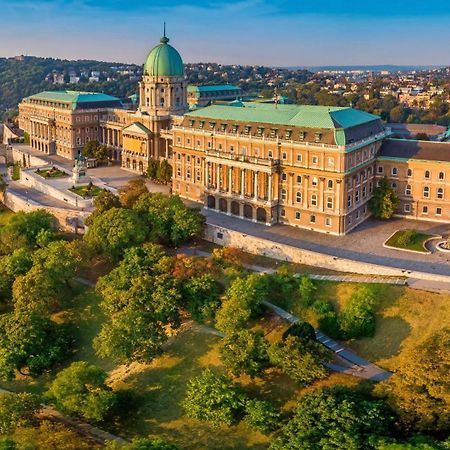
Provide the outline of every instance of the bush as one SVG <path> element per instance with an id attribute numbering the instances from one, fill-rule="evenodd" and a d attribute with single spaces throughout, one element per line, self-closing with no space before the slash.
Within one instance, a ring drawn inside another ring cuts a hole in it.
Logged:
<path id="1" fill-rule="evenodd" d="M 40 408 L 40 402 L 37 396 L 27 393 L 20 393 L 16 394 L 10 393 L 0 393 L 0 435 L 6 435 L 11 434 L 17 427 L 33 425 L 36 420 L 35 414 Z"/>
<path id="2" fill-rule="evenodd" d="M 249 399 L 245 405 L 245 414 L 244 421 L 253 428 L 255 428 L 264 433 L 272 431 L 278 428 L 280 415 L 270 402 L 254 399 Z"/>
<path id="3" fill-rule="evenodd" d="M 398 238 L 398 244 L 404 247 L 406 247 L 410 245 L 415 239 L 418 233 L 414 230 L 404 230 L 406 231 L 402 232 Z"/>
<path id="4" fill-rule="evenodd" d="M 298 337 L 302 341 L 316 341 L 316 336 L 314 328 L 307 322 L 299 321 L 292 324 L 283 334 L 282 339 L 285 340 L 289 336 L 294 336 Z"/>
<path id="5" fill-rule="evenodd" d="M 330 301 L 322 300 L 318 300 L 313 303 L 311 308 L 316 318 L 318 324 L 318 328 L 324 333 L 330 337 L 334 339 L 340 339 L 342 335 L 337 314 L 332 303 Z"/>
<path id="6" fill-rule="evenodd" d="M 302 306 L 307 307 L 311 306 L 314 299 L 314 294 L 317 288 L 314 283 L 309 276 L 310 275 L 305 274 L 300 277 L 298 283 L 298 288 L 300 300 Z"/>

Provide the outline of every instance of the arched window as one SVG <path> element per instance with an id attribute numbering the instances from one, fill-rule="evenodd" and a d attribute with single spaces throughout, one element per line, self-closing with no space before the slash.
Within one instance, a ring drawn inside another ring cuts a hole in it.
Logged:
<path id="1" fill-rule="evenodd" d="M 412 169 L 407 169 L 407 176 L 410 177 L 412 176 Z"/>
<path id="2" fill-rule="evenodd" d="M 439 172 L 439 180 L 443 180 L 445 179 L 445 175 L 444 172 Z"/>
<path id="3" fill-rule="evenodd" d="M 430 194 L 430 188 L 427 186 L 426 185 L 423 189 L 423 197 L 425 198 L 429 198 Z"/>
<path id="4" fill-rule="evenodd" d="M 328 180 L 328 189 L 333 189 L 333 180 Z"/>
<path id="5" fill-rule="evenodd" d="M 411 185 L 407 185 L 405 189 L 405 195 L 410 196 L 412 192 Z"/>
<path id="6" fill-rule="evenodd" d="M 430 178 L 430 171 L 426 170 L 424 174 L 425 178 L 428 179 Z"/>
<path id="7" fill-rule="evenodd" d="M 437 199 L 443 199 L 444 197 L 444 189 L 442 188 L 438 188 L 437 193 Z"/>
<path id="8" fill-rule="evenodd" d="M 393 167 L 391 172 L 393 176 L 397 176 L 398 172 L 397 168 L 395 167 Z"/>

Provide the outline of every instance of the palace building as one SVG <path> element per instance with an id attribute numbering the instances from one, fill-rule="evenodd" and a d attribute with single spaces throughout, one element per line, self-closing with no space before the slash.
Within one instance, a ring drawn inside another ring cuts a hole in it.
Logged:
<path id="1" fill-rule="evenodd" d="M 185 79 L 183 61 L 176 49 L 170 45 L 167 37 L 163 35 L 159 44 L 150 51 L 145 62 L 143 77 L 139 84 L 139 105 L 137 111 L 124 109 L 119 99 L 105 94 L 98 93 L 67 91 L 43 92 L 23 99 L 19 107 L 19 127 L 29 134 L 31 147 L 48 154 L 55 154 L 71 159 L 78 157 L 87 142 L 97 140 L 111 148 L 113 160 L 120 161 L 122 168 L 142 174 L 146 173 L 150 160 L 164 158 L 168 159 L 170 155 L 170 141 L 164 138 L 163 134 L 171 128 L 172 124 L 182 120 L 182 116 L 187 110 L 187 87 Z"/>
<path id="2" fill-rule="evenodd" d="M 28 133 L 33 148 L 48 154 L 56 154 L 72 159 L 79 155 L 87 142 L 97 140 L 111 148 L 113 160 L 120 161 L 122 168 L 145 175 L 150 161 L 164 158 L 170 161 L 173 169 L 172 188 L 174 193 L 221 213 L 269 225 L 278 223 L 343 236 L 370 217 L 368 203 L 380 177 L 387 176 L 400 199 L 397 214 L 408 218 L 450 222 L 450 143 L 392 139 L 390 131 L 377 116 L 350 108 L 247 102 L 236 99 L 239 90 L 230 85 L 187 89 L 182 58 L 164 35 L 159 44 L 150 51 L 144 65 L 143 77 L 139 84 L 139 105 L 136 111 L 122 107 L 119 99 L 104 94 L 67 91 L 59 92 L 45 92 L 25 98 L 19 106 L 19 127 Z M 188 113 L 188 100 L 195 101 L 196 109 Z"/>

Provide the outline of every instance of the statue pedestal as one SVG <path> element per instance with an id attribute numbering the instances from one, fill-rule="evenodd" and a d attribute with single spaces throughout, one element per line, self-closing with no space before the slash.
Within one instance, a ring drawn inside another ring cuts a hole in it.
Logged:
<path id="1" fill-rule="evenodd" d="M 81 160 L 78 160 L 74 166 L 72 170 L 72 174 L 71 179 L 73 183 L 74 186 L 83 185 L 83 184 L 87 184 L 91 181 L 89 176 L 87 174 L 87 170 L 85 162 Z"/>

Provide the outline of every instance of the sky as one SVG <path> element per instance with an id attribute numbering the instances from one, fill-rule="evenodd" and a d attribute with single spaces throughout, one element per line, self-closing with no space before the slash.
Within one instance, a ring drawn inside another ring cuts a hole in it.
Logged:
<path id="1" fill-rule="evenodd" d="M 167 34 L 172 45 L 177 48 L 185 62 L 216 62 L 226 64 L 256 64 L 274 66 L 368 65 L 383 64 L 408 65 L 450 65 L 450 0 L 243 0 L 239 1 L 213 0 L 200 1 L 176 0 L 0 0 L 0 56 L 12 56 L 22 54 L 70 59 L 96 59 L 106 61 L 142 64 L 151 48 L 158 43 L 163 31 L 163 22 L 167 21 Z"/>

